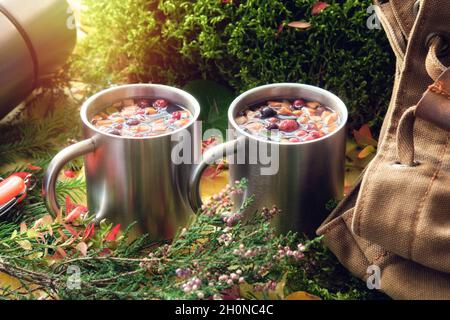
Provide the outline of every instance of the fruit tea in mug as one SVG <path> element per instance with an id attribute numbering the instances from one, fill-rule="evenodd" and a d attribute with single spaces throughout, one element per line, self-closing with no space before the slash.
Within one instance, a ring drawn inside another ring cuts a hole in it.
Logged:
<path id="1" fill-rule="evenodd" d="M 318 139 L 335 131 L 340 123 L 339 115 L 332 109 L 316 101 L 309 101 L 299 98 L 289 100 L 271 101 L 255 104 L 245 108 L 239 113 L 235 119 L 236 123 L 244 130 L 255 136 L 260 137 L 268 141 L 295 143 L 310 141 Z"/>
<path id="2" fill-rule="evenodd" d="M 146 137 L 157 136 L 175 131 L 186 126 L 191 123 L 193 116 L 188 110 L 181 106 L 164 99 L 128 98 L 119 101 L 107 107 L 93 117 L 91 123 L 100 131 L 114 135 L 129 137 Z"/>

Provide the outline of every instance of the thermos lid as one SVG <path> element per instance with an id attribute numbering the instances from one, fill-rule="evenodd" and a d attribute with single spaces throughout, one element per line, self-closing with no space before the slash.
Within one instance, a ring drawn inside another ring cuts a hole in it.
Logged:
<path id="1" fill-rule="evenodd" d="M 54 72 L 63 65 L 73 50 L 76 40 L 76 27 L 73 22 L 73 13 L 69 5 L 66 0 L 4 0 L 0 0 L 0 11 L 9 18 L 31 47 L 30 49 L 36 64 L 36 70 L 37 80 Z"/>
<path id="2" fill-rule="evenodd" d="M 76 42 L 76 27 L 71 9 L 66 0 L 0 0 L 0 119 L 26 98 L 39 83 L 39 81 L 57 71 L 65 62 L 73 50 Z"/>

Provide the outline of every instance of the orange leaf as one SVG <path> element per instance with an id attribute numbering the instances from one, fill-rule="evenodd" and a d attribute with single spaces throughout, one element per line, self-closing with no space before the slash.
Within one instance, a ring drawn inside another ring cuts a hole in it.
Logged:
<path id="1" fill-rule="evenodd" d="M 103 256 L 108 255 L 112 252 L 111 251 L 109 248 L 104 248 L 99 254 L 99 256 Z"/>
<path id="2" fill-rule="evenodd" d="M 57 247 L 56 250 L 59 255 L 63 258 L 65 258 L 67 255 L 66 251 L 60 247 Z"/>
<path id="3" fill-rule="evenodd" d="M 78 236 L 78 234 L 75 230 L 75 229 L 70 226 L 71 225 L 64 224 L 63 225 L 67 231 L 68 230 L 71 234 L 73 236 Z"/>
<path id="4" fill-rule="evenodd" d="M 28 163 L 27 166 L 28 169 L 32 171 L 37 171 L 42 170 L 42 168 L 38 166 L 35 166 L 30 163 Z"/>
<path id="5" fill-rule="evenodd" d="M 61 229 L 57 229 L 58 232 L 61 237 L 62 240 L 65 241 L 69 238 L 67 236 Z"/>
<path id="6" fill-rule="evenodd" d="M 86 228 L 83 235 L 83 239 L 86 240 L 90 239 L 95 233 L 95 225 L 94 223 L 90 223 Z"/>
<path id="7" fill-rule="evenodd" d="M 365 124 L 358 130 L 353 130 L 353 134 L 357 144 L 360 146 L 364 146 L 371 145 L 375 147 L 376 147 L 378 143 L 377 142 L 373 137 L 370 130 L 369 125 Z"/>
<path id="8" fill-rule="evenodd" d="M 86 243 L 85 242 L 81 242 L 77 244 L 76 249 L 80 252 L 82 256 L 86 256 L 87 254 L 88 247 Z"/>
<path id="9" fill-rule="evenodd" d="M 288 26 L 295 28 L 302 29 L 307 29 L 311 27 L 311 24 L 309 22 L 303 21 L 293 21 L 288 24 Z"/>
<path id="10" fill-rule="evenodd" d="M 72 202 L 70 197 L 68 196 L 67 195 L 65 202 L 65 206 L 66 214 L 68 214 L 68 213 L 73 211 L 76 207 Z"/>
<path id="11" fill-rule="evenodd" d="M 358 153 L 358 158 L 363 159 L 367 157 L 371 154 L 373 154 L 376 150 L 372 145 L 368 145 L 362 150 Z"/>
<path id="12" fill-rule="evenodd" d="M 329 4 L 325 2 L 321 1 L 317 1 L 312 7 L 312 15 L 316 15 L 320 13 L 322 11 L 329 6 Z"/>
<path id="13" fill-rule="evenodd" d="M 116 240 L 118 232 L 119 232 L 121 226 L 122 225 L 118 224 L 116 226 L 112 228 L 110 232 L 106 235 L 105 240 L 107 242 L 112 242 Z"/>
<path id="14" fill-rule="evenodd" d="M 66 170 L 65 169 L 64 174 L 67 178 L 75 178 L 76 174 L 71 170 Z"/>
<path id="15" fill-rule="evenodd" d="M 368 124 L 364 124 L 364 126 L 363 124 L 359 130 L 358 130 L 360 134 L 370 139 L 374 139 L 373 138 L 370 128 Z"/>
<path id="16" fill-rule="evenodd" d="M 308 293 L 304 291 L 298 291 L 288 295 L 286 298 L 286 300 L 320 300 L 322 299 L 314 295 Z"/>
<path id="17" fill-rule="evenodd" d="M 79 218 L 82 213 L 84 212 L 83 207 L 79 206 L 78 206 L 68 214 L 64 220 L 65 222 L 70 223 Z"/>

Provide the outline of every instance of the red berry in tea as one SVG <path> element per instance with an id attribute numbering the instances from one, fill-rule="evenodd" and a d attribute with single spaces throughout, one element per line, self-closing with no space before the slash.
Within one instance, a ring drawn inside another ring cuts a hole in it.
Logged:
<path id="1" fill-rule="evenodd" d="M 119 136 L 140 137 L 145 137 L 156 136 L 171 132 L 189 125 L 192 121 L 192 114 L 186 109 L 165 99 L 152 99 L 142 98 L 136 99 L 128 98 L 115 103 L 113 105 L 105 107 L 105 109 L 97 114 L 91 119 L 91 123 L 99 130 L 106 133 Z"/>
<path id="2" fill-rule="evenodd" d="M 159 108 L 166 108 L 168 105 L 168 101 L 164 99 L 159 99 L 157 100 L 153 103 L 153 105 L 154 107 Z"/>
<path id="3" fill-rule="evenodd" d="M 284 120 L 280 122 L 279 128 L 280 130 L 286 132 L 291 132 L 297 130 L 299 127 L 299 125 L 296 120 Z"/>
<path id="4" fill-rule="evenodd" d="M 256 105 L 252 105 L 245 108 L 239 113 L 235 120 L 239 127 L 253 135 L 257 136 L 277 142 L 298 143 L 315 140 L 333 132 L 338 128 L 340 120 L 338 113 L 332 109 L 322 104 L 318 101 L 309 101 L 303 98 L 295 98 L 291 100 L 270 100 Z"/>

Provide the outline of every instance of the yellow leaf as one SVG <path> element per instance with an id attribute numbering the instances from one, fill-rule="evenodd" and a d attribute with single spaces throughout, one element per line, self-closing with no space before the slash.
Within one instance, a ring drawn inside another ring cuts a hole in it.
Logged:
<path id="1" fill-rule="evenodd" d="M 288 300 L 320 300 L 322 299 L 314 295 L 308 293 L 304 291 L 298 291 L 288 295 L 285 299 Z"/>
<path id="2" fill-rule="evenodd" d="M 33 260 L 38 259 L 42 257 L 43 257 L 44 253 L 42 252 L 36 252 L 34 253 L 33 253 L 27 256 L 26 257 L 27 260 Z"/>
<path id="3" fill-rule="evenodd" d="M 249 299 L 250 300 L 254 299 L 258 300 L 262 300 L 265 298 L 264 297 L 263 293 L 259 291 L 255 291 L 253 285 L 252 285 L 245 282 L 239 285 L 239 296 L 245 299 Z"/>
<path id="4" fill-rule="evenodd" d="M 16 238 L 18 233 L 17 230 L 14 230 L 12 234 L 10 239 L 12 240 Z"/>
<path id="5" fill-rule="evenodd" d="M 17 241 L 17 242 L 23 249 L 28 251 L 31 250 L 32 250 L 32 245 L 30 241 L 26 240 L 20 240 L 22 241 Z"/>
<path id="6" fill-rule="evenodd" d="M 278 300 L 279 299 L 284 299 L 285 295 L 285 289 L 287 278 L 287 273 L 285 273 L 282 278 L 277 284 L 276 289 L 274 293 L 276 294 Z"/>
<path id="7" fill-rule="evenodd" d="M 26 232 L 28 238 L 34 239 L 35 238 L 39 235 L 38 234 L 34 229 L 31 229 Z"/>

